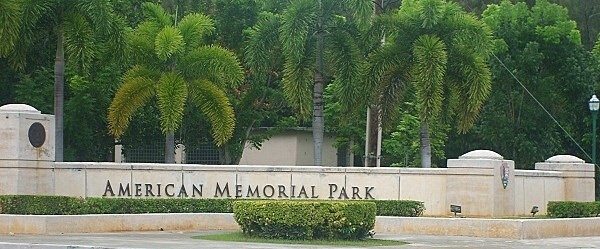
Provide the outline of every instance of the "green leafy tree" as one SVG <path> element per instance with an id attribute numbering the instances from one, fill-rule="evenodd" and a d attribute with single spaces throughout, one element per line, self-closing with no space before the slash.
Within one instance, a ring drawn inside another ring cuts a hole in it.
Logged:
<path id="1" fill-rule="evenodd" d="M 338 166 L 362 165 L 362 161 L 351 161 L 350 155 L 363 155 L 364 152 L 361 150 L 364 139 L 365 125 L 366 123 L 364 117 L 365 113 L 363 108 L 355 112 L 350 112 L 346 111 L 341 98 L 346 98 L 341 94 L 342 82 L 335 82 L 327 85 L 324 92 L 325 109 L 324 110 L 326 120 L 329 125 L 326 126 L 325 131 L 334 135 L 335 139 L 334 147 L 336 145 L 338 155 L 346 155 L 342 157 L 338 157 Z M 344 157 L 346 161 L 340 161 Z"/>
<path id="2" fill-rule="evenodd" d="M 580 34 L 574 21 L 570 20 L 566 8 L 545 0 L 539 0 L 531 7 L 524 3 L 513 3 L 505 1 L 497 5 L 491 5 L 483 12 L 483 21 L 491 28 L 496 39 L 494 43 L 498 60 L 493 59 L 491 68 L 494 74 L 493 93 L 483 110 L 481 119 L 475 126 L 470 137 L 483 147 L 493 150 L 514 161 L 517 168 L 528 169 L 533 168 L 535 162 L 540 162 L 554 155 L 568 153 L 585 158 L 567 133 L 575 140 L 581 140 L 590 131 L 588 119 L 590 115 L 580 115 L 587 112 L 587 100 L 591 97 L 598 74 L 596 63 L 582 45 Z M 462 147 L 460 138 L 450 139 L 456 145 L 448 147 Z M 546 110 L 538 106 L 538 101 Z"/>
<path id="3" fill-rule="evenodd" d="M 227 164 L 237 164 L 241 158 L 244 147 L 248 145 L 259 148 L 263 140 L 272 135 L 273 131 L 256 133 L 252 131 L 254 127 L 265 126 L 270 127 L 275 126 L 281 116 L 290 115 L 290 109 L 280 89 L 282 70 L 281 44 L 278 31 L 281 21 L 280 16 L 267 12 L 257 14 L 255 25 L 244 29 L 243 33 L 245 38 L 243 54 L 247 75 L 246 82 L 237 90 L 237 94 L 233 96 L 236 113 L 236 129 L 232 138 L 220 153 Z"/>
<path id="4" fill-rule="evenodd" d="M 472 15 L 466 13 L 455 3 L 442 0 L 425 0 L 421 1 L 405 0 L 397 12 L 382 16 L 379 22 L 374 26 L 379 40 L 384 39 L 384 44 L 373 51 L 369 56 L 369 65 L 365 73 L 367 85 L 365 92 L 373 93 L 371 98 L 380 106 L 384 126 L 390 126 L 398 116 L 398 105 L 407 97 L 416 99 L 420 127 L 421 163 L 422 167 L 431 167 L 430 124 L 439 121 L 449 122 L 456 121 L 455 129 L 459 132 L 465 133 L 474 123 L 490 91 L 491 85 L 491 75 L 487 65 L 487 61 L 491 48 L 491 35 L 489 29 Z M 415 95 L 406 95 L 412 91 Z"/>
<path id="5" fill-rule="evenodd" d="M 420 135 L 420 122 L 416 108 L 416 104 L 409 102 L 404 102 L 399 106 L 400 112 L 398 124 L 389 135 L 384 138 L 382 142 L 382 166 L 421 167 L 420 148 L 421 148 L 419 139 Z M 432 155 L 437 158 L 445 158 L 444 149 L 445 142 L 447 141 L 447 134 L 450 126 L 438 120 L 430 124 L 432 128 L 431 139 Z"/>
<path id="6" fill-rule="evenodd" d="M 56 161 L 63 161 L 63 124 L 65 72 L 65 54 L 71 68 L 83 74 L 87 73 L 93 60 L 100 50 L 109 48 L 97 46 L 95 42 L 102 41 L 109 42 L 113 52 L 118 51 L 121 36 L 120 29 L 120 19 L 115 17 L 110 0 L 91 1 L 41 0 L 32 1 L 7 0 L 0 3 L 1 20 L 0 35 L 4 41 L 0 45 L 0 57 L 7 57 L 14 68 L 24 68 L 28 50 L 32 48 L 33 37 L 38 32 L 50 35 L 49 40 L 55 43 L 54 74 L 54 89 L 55 145 Z"/>
<path id="7" fill-rule="evenodd" d="M 206 16 L 199 14 L 188 14 L 179 21 L 156 4 L 146 3 L 142 5 L 147 19 L 128 34 L 127 41 L 135 65 L 123 75 L 123 85 L 118 89 L 109 109 L 109 130 L 117 138 L 123 135 L 135 111 L 155 97 L 160 115 L 161 131 L 166 134 L 165 155 L 165 162 L 170 163 L 174 162 L 174 133 L 182 124 L 185 104 L 189 102 L 205 115 L 210 123 L 214 141 L 219 146 L 223 144 L 231 137 L 235 122 L 234 113 L 226 94 L 226 90 L 236 87 L 242 82 L 244 75 L 235 55 L 229 51 L 218 46 L 206 45 L 204 39 L 209 34 L 214 32 L 213 22 Z"/>

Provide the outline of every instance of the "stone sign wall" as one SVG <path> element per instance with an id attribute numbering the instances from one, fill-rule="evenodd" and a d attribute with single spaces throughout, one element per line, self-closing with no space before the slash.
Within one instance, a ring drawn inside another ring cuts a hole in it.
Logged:
<path id="1" fill-rule="evenodd" d="M 457 159 L 449 159 L 447 168 L 369 168 L 347 167 L 220 165 L 113 163 L 54 162 L 53 131 L 53 119 L 51 115 L 43 115 L 31 107 L 20 104 L 0 107 L 0 165 L 0 195 L 17 194 L 44 194 L 83 197 L 128 198 L 241 198 L 282 199 L 369 200 L 416 200 L 424 202 L 427 216 L 452 216 L 450 205 L 461 206 L 461 216 L 474 217 L 499 217 L 529 215 L 532 206 L 538 206 L 540 214 L 545 214 L 547 201 L 560 200 L 594 201 L 594 166 L 576 157 L 564 155 L 556 156 L 536 165 L 536 170 L 515 170 L 513 162 L 492 151 L 478 150 L 467 153 Z"/>

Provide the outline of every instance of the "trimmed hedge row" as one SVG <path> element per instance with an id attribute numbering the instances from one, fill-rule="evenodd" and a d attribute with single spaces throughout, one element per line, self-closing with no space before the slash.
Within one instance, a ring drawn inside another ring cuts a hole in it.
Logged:
<path id="1" fill-rule="evenodd" d="M 233 203 L 234 218 L 241 228 L 244 234 L 267 238 L 298 239 L 361 239 L 369 235 L 369 231 L 373 229 L 376 215 L 376 203 L 364 201 L 317 201 L 263 200 L 246 200 L 244 201 L 237 201 Z"/>
<path id="2" fill-rule="evenodd" d="M 425 209 L 424 203 L 420 201 L 404 200 L 368 200 L 375 203 L 377 207 L 377 216 L 388 216 L 411 217 L 417 217 L 422 215 Z"/>
<path id="3" fill-rule="evenodd" d="M 151 213 L 232 213 L 232 199 L 158 199 L 106 198 L 80 198 L 61 196 L 12 195 L 10 196 L 0 196 L 0 213 L 11 214 L 42 215 L 64 215 L 87 214 L 128 214 Z"/>
<path id="4" fill-rule="evenodd" d="M 170 199 L 146 198 L 80 198 L 61 196 L 10 195 L 0 196 L 0 213 L 11 214 L 46 215 L 102 214 L 173 213 L 233 213 L 232 203 L 240 199 L 194 199 L 174 198 Z M 396 216 L 411 217 L 420 216 L 424 209 L 423 202 L 404 200 L 369 200 L 377 205 L 377 215 L 382 216 Z"/>
<path id="5" fill-rule="evenodd" d="M 558 218 L 571 218 L 592 217 L 597 217 L 600 213 L 600 202 L 587 202 L 565 201 L 548 201 L 547 212 L 548 216 Z"/>

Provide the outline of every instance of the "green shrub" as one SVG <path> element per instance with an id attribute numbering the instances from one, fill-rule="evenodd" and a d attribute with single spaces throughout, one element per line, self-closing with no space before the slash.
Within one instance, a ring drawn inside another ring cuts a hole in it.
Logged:
<path id="1" fill-rule="evenodd" d="M 549 201 L 547 207 L 548 211 L 547 212 L 548 216 L 558 218 L 570 218 L 593 217 L 597 216 L 600 212 L 600 202 L 587 202 L 565 201 Z"/>
<path id="2" fill-rule="evenodd" d="M 46 215 L 100 214 L 125 214 L 148 213 L 232 213 L 232 205 L 233 199 L 182 199 L 178 198 L 170 199 L 155 199 L 109 198 L 80 198 L 61 196 L 10 195 L 8 196 L 0 196 L 0 213 L 11 214 Z"/>
<path id="3" fill-rule="evenodd" d="M 152 213 L 233 213 L 232 203 L 237 199 L 206 199 L 184 198 L 101 198 L 94 197 L 82 198 L 59 196 L 10 195 L 9 195 L 5 196 L 0 196 L 0 213 L 13 214 L 36 214 L 40 215 L 79 214 L 107 214 Z M 423 203 L 418 201 L 402 200 L 370 200 L 367 202 L 374 202 L 377 207 L 377 211 L 376 215 L 383 216 L 404 216 L 411 217 L 420 216 L 424 209 Z"/>
<path id="4" fill-rule="evenodd" d="M 422 215 L 424 210 L 425 210 L 424 203 L 419 201 L 405 200 L 370 200 L 375 203 L 377 207 L 377 216 L 388 216 L 411 217 L 417 217 Z"/>
<path id="5" fill-rule="evenodd" d="M 8 195 L 6 196 L 0 196 L 0 209 L 2 213 L 17 214 L 53 215 L 60 214 L 78 214 L 81 212 L 83 204 L 83 200 L 77 198 L 61 196 L 46 196 L 24 195 Z"/>
<path id="6" fill-rule="evenodd" d="M 236 201 L 233 205 L 234 217 L 244 233 L 249 235 L 268 238 L 299 239 L 327 239 L 331 238 L 348 239 L 358 239 L 366 237 L 374 225 L 376 213 L 375 203 L 363 201 L 304 201 L 298 200 L 294 201 L 284 200 L 246 200 L 244 201 Z"/>

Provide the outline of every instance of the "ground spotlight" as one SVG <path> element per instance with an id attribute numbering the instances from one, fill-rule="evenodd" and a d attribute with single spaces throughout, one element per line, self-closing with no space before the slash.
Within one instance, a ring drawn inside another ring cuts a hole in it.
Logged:
<path id="1" fill-rule="evenodd" d="M 459 205 L 455 205 L 451 204 L 450 206 L 451 212 L 453 212 L 456 218 L 457 213 L 461 213 L 461 206 Z"/>
<path id="2" fill-rule="evenodd" d="M 539 210 L 538 206 L 533 206 L 531 210 L 532 217 L 535 216 L 536 213 L 540 211 Z"/>

